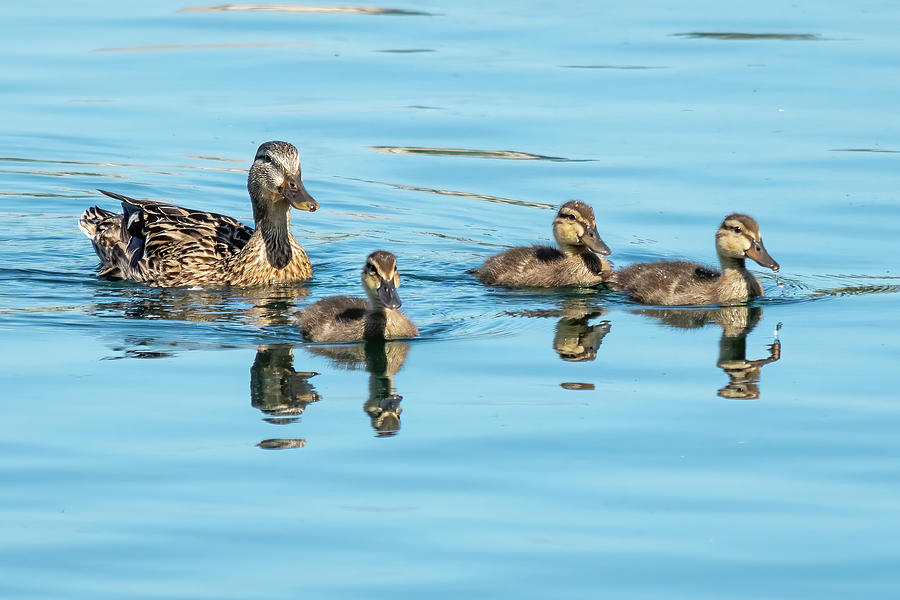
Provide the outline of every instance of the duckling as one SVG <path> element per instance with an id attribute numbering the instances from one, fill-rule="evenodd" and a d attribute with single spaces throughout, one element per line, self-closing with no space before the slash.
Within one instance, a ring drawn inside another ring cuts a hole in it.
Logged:
<path id="1" fill-rule="evenodd" d="M 256 228 L 251 228 L 228 216 L 185 208 L 148 200 L 139 200 L 100 189 L 103 194 L 121 201 L 124 213 L 116 213 L 94 206 L 84 212 L 78 226 L 91 240 L 101 263 L 100 276 L 111 279 L 128 279 L 155 286 L 168 287 L 206 285 L 256 286 L 274 283 L 301 281 L 312 277 L 312 269 L 306 253 L 290 232 L 289 215 L 291 207 L 312 212 L 320 207 L 303 186 L 297 148 L 288 142 L 272 141 L 262 144 L 257 151 L 248 175 L 248 186 Z"/>
<path id="2" fill-rule="evenodd" d="M 487 259 L 481 267 L 470 271 L 482 282 L 489 285 L 547 287 L 555 287 L 571 285 L 595 285 L 604 282 L 612 269 L 606 257 L 611 252 L 598 234 L 593 209 L 581 201 L 569 201 L 561 206 L 553 222 L 553 233 L 560 249 L 546 246 L 517 247 Z"/>
<path id="3" fill-rule="evenodd" d="M 631 298 L 645 304 L 666 305 L 681 305 L 730 304 L 741 303 L 754 296 L 764 296 L 762 285 L 745 267 L 745 258 L 751 258 L 762 266 L 776 271 L 781 267 L 768 253 L 764 247 L 757 222 L 747 215 L 734 213 L 725 217 L 716 234 L 716 249 L 722 269 L 721 273 L 698 264 L 682 261 L 666 261 L 636 264 L 612 273 L 608 283 L 612 289 L 627 292 Z"/>
<path id="4" fill-rule="evenodd" d="M 397 292 L 400 282 L 394 254 L 384 251 L 375 251 L 367 257 L 361 276 L 362 284 L 368 296 L 368 301 L 361 298 L 342 296 L 328 297 L 313 304 L 301 311 L 298 318 L 301 333 L 308 342 L 341 342 L 368 339 L 390 339 L 416 337 L 419 333 L 416 327 L 399 309 L 401 302 Z"/>

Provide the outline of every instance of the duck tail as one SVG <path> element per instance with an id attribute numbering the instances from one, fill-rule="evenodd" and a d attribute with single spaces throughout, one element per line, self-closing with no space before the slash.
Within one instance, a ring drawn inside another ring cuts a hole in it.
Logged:
<path id="1" fill-rule="evenodd" d="M 79 229 L 89 238 L 93 240 L 97 235 L 97 227 L 99 223 L 111 217 L 115 216 L 115 213 L 94 206 L 89 208 L 83 213 L 78 222 Z"/>

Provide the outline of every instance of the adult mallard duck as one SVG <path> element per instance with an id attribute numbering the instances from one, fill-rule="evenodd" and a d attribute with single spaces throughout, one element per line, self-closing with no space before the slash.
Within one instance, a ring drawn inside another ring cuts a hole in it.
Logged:
<path id="1" fill-rule="evenodd" d="M 100 276 L 112 279 L 127 279 L 162 287 L 209 285 L 253 286 L 305 280 L 311 278 L 312 270 L 306 253 L 290 232 L 289 223 L 290 207 L 314 212 L 319 206 L 302 185 L 298 150 L 288 142 L 271 141 L 260 145 L 249 172 L 248 185 L 256 228 L 251 228 L 228 216 L 147 200 L 139 200 L 111 192 L 100 190 L 103 194 L 121 201 L 124 213 L 114 213 L 95 206 L 87 209 L 79 221 L 79 227 L 92 241 L 94 249 L 101 260 Z"/>
<path id="2" fill-rule="evenodd" d="M 545 246 L 517 247 L 488 258 L 480 268 L 470 271 L 482 282 L 489 285 L 512 286 L 553 287 L 572 285 L 595 285 L 604 282 L 612 269 L 605 257 L 611 252 L 598 234 L 593 209 L 581 201 L 569 201 L 561 206 L 553 222 L 553 234 L 560 248 Z"/>
<path id="3" fill-rule="evenodd" d="M 336 296 L 323 299 L 302 310 L 298 317 L 301 332 L 306 340 L 314 342 L 336 342 L 357 341 L 365 339 L 390 339 L 415 337 L 419 335 L 418 328 L 399 310 L 401 302 L 397 292 L 400 282 L 394 254 L 384 251 L 375 251 L 367 257 L 361 280 L 369 300 L 345 296 Z"/>
<path id="4" fill-rule="evenodd" d="M 716 248 L 722 272 L 698 264 L 682 261 L 665 261 L 638 264 L 613 272 L 608 283 L 612 289 L 627 292 L 632 299 L 645 304 L 664 305 L 681 305 L 732 304 L 744 302 L 750 297 L 764 295 L 762 284 L 745 268 L 745 259 L 750 258 L 762 266 L 776 271 L 780 268 L 778 263 L 770 256 L 764 247 L 757 222 L 747 215 L 734 213 L 724 218 L 716 233 Z"/>

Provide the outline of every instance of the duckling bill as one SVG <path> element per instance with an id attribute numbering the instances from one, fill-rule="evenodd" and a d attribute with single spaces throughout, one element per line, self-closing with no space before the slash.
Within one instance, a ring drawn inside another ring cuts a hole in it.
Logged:
<path id="1" fill-rule="evenodd" d="M 715 234 L 716 248 L 722 272 L 694 263 L 683 261 L 665 261 L 637 264 L 613 272 L 608 283 L 612 289 L 626 292 L 633 299 L 644 304 L 663 305 L 683 305 L 730 304 L 741 303 L 751 297 L 764 296 L 765 292 L 761 284 L 745 265 L 745 259 L 750 258 L 762 266 L 778 271 L 780 266 L 769 254 L 763 243 L 758 223 L 748 215 L 735 213 L 725 217 Z"/>
<path id="2" fill-rule="evenodd" d="M 272 141 L 262 144 L 258 149 L 248 175 L 248 188 L 253 210 L 255 229 L 227 216 L 148 200 L 139 200 L 115 193 L 99 190 L 104 194 L 122 202 L 123 213 L 116 213 L 94 206 L 85 211 L 79 222 L 79 228 L 90 238 L 101 261 L 100 276 L 112 279 L 127 279 L 155 286 L 170 287 L 204 285 L 254 286 L 306 280 L 312 276 L 312 269 L 306 253 L 290 232 L 290 208 L 313 212 L 320 207 L 302 184 L 298 148 L 287 142 Z"/>
<path id="3" fill-rule="evenodd" d="M 361 275 L 361 281 L 369 299 L 341 296 L 336 296 L 323 299 L 302 310 L 297 318 L 302 335 L 308 342 L 343 342 L 367 339 L 391 339 L 415 337 L 419 335 L 418 328 L 399 310 L 401 303 L 397 289 L 400 285 L 395 256 L 387 251 L 376 251 L 368 256 Z"/>
<path id="4" fill-rule="evenodd" d="M 556 287 L 572 285 L 596 285 L 605 281 L 611 272 L 610 264 L 606 258 L 611 252 L 597 232 L 595 216 L 591 206 L 579 201 L 569 201 L 561 206 L 553 222 L 553 235 L 559 247 L 541 246 L 517 247 L 487 259 L 481 267 L 470 271 L 482 282 L 489 285 L 531 287 Z"/>

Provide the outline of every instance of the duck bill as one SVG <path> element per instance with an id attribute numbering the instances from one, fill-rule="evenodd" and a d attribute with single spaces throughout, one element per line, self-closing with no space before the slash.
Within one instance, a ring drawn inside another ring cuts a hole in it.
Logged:
<path id="1" fill-rule="evenodd" d="M 774 271 L 779 271 L 780 266 L 768 253 L 761 240 L 757 241 L 753 241 L 750 248 L 745 252 L 746 256 L 752 259 L 760 265 L 771 269 Z"/>
<path id="2" fill-rule="evenodd" d="M 286 183 L 282 189 L 285 198 L 290 203 L 293 208 L 313 212 L 319 208 L 319 205 L 306 190 L 298 174 L 292 180 L 293 185 Z"/>
<path id="3" fill-rule="evenodd" d="M 380 303 L 387 309 L 398 309 L 401 305 L 401 301 L 397 292 L 396 287 L 393 281 L 383 281 L 377 292 L 377 296 Z"/>
<path id="4" fill-rule="evenodd" d="M 582 244 L 596 254 L 603 256 L 609 255 L 612 252 L 600 237 L 596 229 L 592 227 L 587 229 L 586 229 L 580 240 Z"/>

